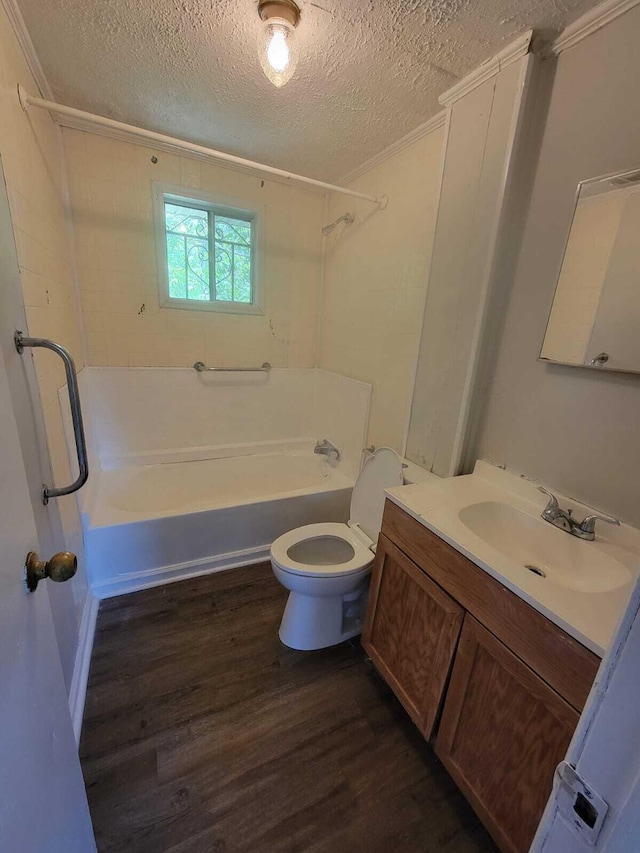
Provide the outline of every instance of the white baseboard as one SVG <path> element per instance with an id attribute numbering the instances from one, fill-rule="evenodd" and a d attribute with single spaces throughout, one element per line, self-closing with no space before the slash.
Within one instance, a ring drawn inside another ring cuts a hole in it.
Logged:
<path id="1" fill-rule="evenodd" d="M 141 572 L 123 574 L 92 585 L 92 594 L 100 600 L 128 593 L 135 592 L 178 581 L 236 568 L 247 566 L 269 560 L 270 546 L 265 545 L 254 548 L 232 552 L 214 557 L 167 566 Z"/>
<path id="2" fill-rule="evenodd" d="M 71 685 L 69 695 L 69 703 L 71 716 L 76 743 L 79 746 L 91 657 L 95 633 L 99 603 L 99 599 L 92 594 L 91 590 L 87 590 L 83 608 Z"/>

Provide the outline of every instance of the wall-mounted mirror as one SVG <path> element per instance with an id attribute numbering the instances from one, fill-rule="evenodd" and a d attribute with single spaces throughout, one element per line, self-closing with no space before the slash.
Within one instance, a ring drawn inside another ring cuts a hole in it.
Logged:
<path id="1" fill-rule="evenodd" d="M 582 182 L 578 187 L 575 210 L 543 343 L 540 358 L 564 364 L 585 366 L 601 370 L 640 372 L 640 169 Z"/>

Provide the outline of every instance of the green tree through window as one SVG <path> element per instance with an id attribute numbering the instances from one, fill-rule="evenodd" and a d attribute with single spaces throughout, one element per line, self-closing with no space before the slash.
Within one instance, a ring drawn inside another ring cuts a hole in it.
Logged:
<path id="1" fill-rule="evenodd" d="M 175 299 L 184 299 L 198 301 L 218 301 L 249 304 L 253 302 L 252 283 L 252 221 L 206 209 L 165 201 L 164 208 L 169 296 Z"/>

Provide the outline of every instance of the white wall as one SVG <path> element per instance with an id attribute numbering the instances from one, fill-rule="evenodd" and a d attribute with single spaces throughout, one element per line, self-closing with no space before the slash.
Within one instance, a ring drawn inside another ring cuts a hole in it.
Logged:
<path id="1" fill-rule="evenodd" d="M 84 320 L 87 332 L 88 364 L 106 366 L 188 366 L 199 360 L 222 366 L 248 366 L 269 361 L 276 367 L 314 367 L 316 362 L 316 333 L 318 294 L 320 285 L 324 195 L 298 186 L 261 178 L 208 162 L 65 128 L 63 134 L 68 164 Z M 152 181 L 199 191 L 235 200 L 249 209 L 258 209 L 263 221 L 261 280 L 264 293 L 264 316 L 258 316 L 159 307 L 155 236 L 152 208 Z"/>
<path id="2" fill-rule="evenodd" d="M 336 195 L 331 195 L 326 218 L 328 223 L 349 210 L 357 220 L 348 227 L 341 225 L 326 239 L 323 299 L 319 330 L 320 340 L 319 366 L 373 384 L 371 419 L 367 443 L 391 447 L 403 453 L 416 362 L 438 199 L 443 131 L 442 126 L 374 166 L 347 185 L 378 197 L 387 193 L 389 200 L 387 208 L 379 211 L 370 204 Z"/>
<path id="3" fill-rule="evenodd" d="M 636 7 L 559 56 L 524 240 L 509 302 L 496 366 L 488 391 L 488 405 L 475 455 L 556 486 L 559 490 L 637 526 L 640 522 L 639 488 L 640 476 L 640 376 L 607 374 L 538 362 L 538 358 L 572 215 L 577 184 L 582 180 L 640 166 L 640 111 L 635 108 L 640 61 L 636 38 L 640 27 L 640 8 Z"/>

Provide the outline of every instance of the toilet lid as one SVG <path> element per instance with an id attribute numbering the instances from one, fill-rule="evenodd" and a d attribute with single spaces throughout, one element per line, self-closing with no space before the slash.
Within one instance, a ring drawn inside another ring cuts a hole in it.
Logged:
<path id="1" fill-rule="evenodd" d="M 378 448 L 366 461 L 355 483 L 352 494 L 350 510 L 350 523 L 356 523 L 373 542 L 377 540 L 381 525 L 385 499 L 384 489 L 398 486 L 403 484 L 402 462 L 397 453 L 390 448 Z"/>

